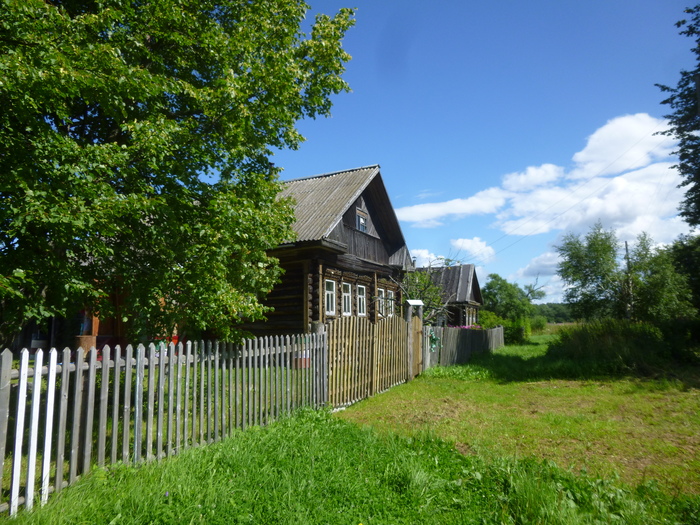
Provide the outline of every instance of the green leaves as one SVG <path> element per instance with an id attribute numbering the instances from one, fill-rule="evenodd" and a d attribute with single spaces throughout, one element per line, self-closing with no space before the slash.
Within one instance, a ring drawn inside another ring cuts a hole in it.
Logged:
<path id="1" fill-rule="evenodd" d="M 677 27 L 684 29 L 679 34 L 693 38 L 692 50 L 696 56 L 695 64 L 687 70 L 682 70 L 676 87 L 657 85 L 668 97 L 661 103 L 670 106 L 672 113 L 664 117 L 669 120 L 669 128 L 660 133 L 677 139 L 679 146 L 676 152 L 679 162 L 675 167 L 684 178 L 682 184 L 686 189 L 685 198 L 680 207 L 680 214 L 689 225 L 694 226 L 700 225 L 700 135 L 700 99 L 698 95 L 698 75 L 700 75 L 700 4 L 685 10 L 689 18 L 676 23 Z"/>
<path id="2" fill-rule="evenodd" d="M 527 293 L 516 284 L 507 282 L 508 281 L 496 274 L 490 274 L 486 283 L 481 291 L 484 302 L 483 307 L 492 312 L 503 319 L 516 320 L 529 317 L 533 312 L 533 307 Z M 536 295 L 541 295 L 535 291 Z"/>
<path id="3" fill-rule="evenodd" d="M 668 249 L 655 247 L 652 239 L 644 232 L 638 237 L 632 249 L 620 255 L 620 245 L 614 230 L 605 231 L 598 222 L 583 239 L 570 233 L 565 236 L 562 244 L 557 247 L 561 260 L 558 267 L 558 273 L 567 286 L 565 290 L 565 301 L 571 305 L 574 317 L 581 319 L 623 318 L 656 322 L 692 317 L 698 315 L 691 303 L 692 294 L 686 277 L 674 269 L 672 255 Z"/>
<path id="4" fill-rule="evenodd" d="M 271 148 L 296 147 L 303 139 L 294 126 L 301 117 L 329 114 L 331 96 L 349 88 L 340 76 L 349 57 L 341 48 L 342 36 L 353 23 L 351 10 L 317 20 L 309 37 L 299 30 L 308 6 L 296 0 L 178 2 L 174 0 L 148 1 L 135 4 L 112 0 L 100 3 L 3 0 L 0 27 L 0 166 L 0 318 L 0 340 L 28 320 L 84 308 L 116 315 L 112 293 L 119 290 L 122 315 L 138 320 L 147 336 L 178 328 L 212 329 L 225 338 L 233 334 L 231 327 L 242 318 L 259 318 L 264 312 L 257 299 L 271 288 L 280 271 L 264 251 L 291 237 L 291 208 L 277 201 L 277 173 L 267 161 Z M 12 277 L 14 268 L 23 269 L 34 281 Z"/>

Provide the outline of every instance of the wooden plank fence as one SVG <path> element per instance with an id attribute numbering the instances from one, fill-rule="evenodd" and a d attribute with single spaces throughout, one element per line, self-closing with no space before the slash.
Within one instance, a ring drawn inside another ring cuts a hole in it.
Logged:
<path id="1" fill-rule="evenodd" d="M 346 317 L 335 320 L 328 326 L 329 402 L 334 407 L 344 407 L 383 391 L 407 380 L 409 373 L 408 323 L 399 317 L 390 317 L 373 324 L 367 318 L 355 317 Z"/>
<path id="2" fill-rule="evenodd" d="M 504 346 L 504 335 L 502 326 L 487 330 L 426 326 L 423 330 L 423 355 L 424 369 L 436 366 L 447 366 L 467 363 L 473 354 L 488 352 Z"/>
<path id="3" fill-rule="evenodd" d="M 207 444 L 228 436 L 236 429 L 266 424 L 299 407 L 305 406 L 318 407 L 328 402 L 328 354 L 325 334 L 249 339 L 244 344 L 192 343 L 173 345 L 104 348 L 99 354 L 93 347 L 85 356 L 83 351 L 37 351 L 31 363 L 28 350 L 22 350 L 17 363 L 9 349 L 0 354 L 0 509 L 14 516 L 21 504 L 30 509 L 36 502 L 45 503 L 49 495 L 73 483 L 94 465 L 158 460 L 178 453 L 185 448 Z M 346 366 L 352 366 L 348 355 Z"/>

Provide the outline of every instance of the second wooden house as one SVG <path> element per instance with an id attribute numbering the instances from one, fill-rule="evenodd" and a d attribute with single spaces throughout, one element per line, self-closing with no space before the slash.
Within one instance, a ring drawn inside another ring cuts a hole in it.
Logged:
<path id="1" fill-rule="evenodd" d="M 314 322 L 327 323 L 345 316 L 366 317 L 375 322 L 385 317 L 399 315 L 402 298 L 398 283 L 405 272 L 414 268 L 398 221 L 381 177 L 379 165 L 375 165 L 284 182 L 280 197 L 291 197 L 295 202 L 295 241 L 283 244 L 271 252 L 285 271 L 281 281 L 267 297 L 265 304 L 275 309 L 267 314 L 268 320 L 249 328 L 256 334 L 283 334 L 308 332 Z"/>

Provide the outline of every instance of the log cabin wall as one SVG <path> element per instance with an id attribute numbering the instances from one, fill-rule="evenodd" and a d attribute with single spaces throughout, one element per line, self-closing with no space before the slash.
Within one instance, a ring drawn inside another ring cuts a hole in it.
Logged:
<path id="1" fill-rule="evenodd" d="M 258 335 L 309 331 L 313 322 L 325 323 L 344 316 L 363 316 L 374 322 L 391 315 L 401 315 L 401 294 L 398 284 L 404 271 L 413 267 L 397 220 L 379 173 L 379 166 L 368 167 L 290 181 L 285 184 L 282 195 L 295 200 L 295 225 L 296 239 L 284 244 L 271 252 L 287 272 L 282 278 L 282 282 L 266 299 L 265 304 L 276 309 L 268 314 L 268 323 L 256 323 L 252 331 Z"/>

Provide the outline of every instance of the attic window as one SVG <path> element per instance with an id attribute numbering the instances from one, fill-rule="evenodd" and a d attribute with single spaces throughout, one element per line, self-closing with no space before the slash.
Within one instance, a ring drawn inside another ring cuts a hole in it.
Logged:
<path id="1" fill-rule="evenodd" d="M 362 210 L 358 208 L 356 211 L 356 229 L 362 232 L 367 232 L 368 214 Z"/>

